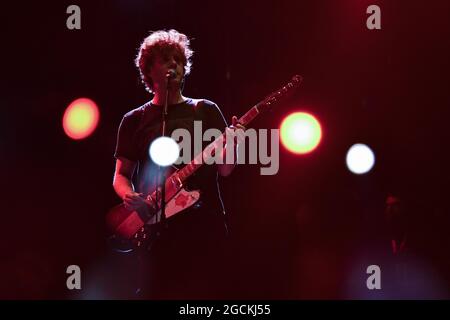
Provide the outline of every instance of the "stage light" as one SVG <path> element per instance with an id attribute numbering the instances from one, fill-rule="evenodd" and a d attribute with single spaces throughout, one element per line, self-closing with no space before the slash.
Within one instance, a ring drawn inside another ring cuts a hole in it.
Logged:
<path id="1" fill-rule="evenodd" d="M 363 144 L 355 144 L 348 150 L 346 158 L 346 162 L 348 169 L 352 172 L 356 174 L 364 174 L 370 171 L 374 165 L 375 161 L 375 157 L 373 152 L 367 145 Z"/>
<path id="2" fill-rule="evenodd" d="M 159 137 L 153 141 L 149 149 L 150 156 L 153 161 L 157 164 L 161 166 L 168 166 L 174 163 L 178 159 L 180 151 L 179 146 L 172 138 L 168 137 Z"/>
<path id="3" fill-rule="evenodd" d="M 96 128 L 98 124 L 99 118 L 99 111 L 97 105 L 91 100 L 87 98 L 80 98 L 73 101 L 66 109 L 63 118 L 63 128 L 66 134 L 71 138 L 76 140 L 83 139 L 91 135 Z"/>
<path id="4" fill-rule="evenodd" d="M 322 132 L 320 124 L 314 116 L 308 113 L 302 112 L 295 112 L 286 117 L 282 122 L 280 129 L 281 142 L 288 150 L 296 154 L 305 154 L 313 151 L 317 147 L 321 140 L 322 136 Z"/>

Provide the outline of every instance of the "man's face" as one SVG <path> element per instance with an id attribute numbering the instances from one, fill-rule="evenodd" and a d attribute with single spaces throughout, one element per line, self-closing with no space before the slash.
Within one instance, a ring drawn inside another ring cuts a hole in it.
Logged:
<path id="1" fill-rule="evenodd" d="M 175 49 L 171 49 L 164 52 L 157 54 L 154 61 L 150 71 L 150 75 L 153 81 L 154 88 L 164 87 L 166 82 L 166 76 L 169 70 L 174 70 L 176 73 L 176 77 L 170 80 L 170 84 L 173 86 L 180 86 L 182 80 L 184 75 L 184 70 L 183 57 L 182 53 Z"/>

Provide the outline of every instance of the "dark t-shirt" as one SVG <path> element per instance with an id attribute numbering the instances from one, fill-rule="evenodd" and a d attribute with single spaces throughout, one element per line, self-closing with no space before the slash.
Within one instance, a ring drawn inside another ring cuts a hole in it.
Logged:
<path id="1" fill-rule="evenodd" d="M 147 103 L 125 114 L 121 122 L 119 129 L 114 157 L 118 158 L 122 157 L 132 161 L 136 161 L 138 165 L 133 181 L 137 192 L 147 194 L 156 189 L 158 172 L 158 167 L 151 159 L 149 155 L 149 148 L 152 142 L 161 135 L 161 121 L 163 106 L 154 105 Z M 205 130 L 215 128 L 223 132 L 227 124 L 220 110 L 216 104 L 207 100 L 200 100 L 188 98 L 185 102 L 168 106 L 168 111 L 166 129 L 166 135 L 170 136 L 175 129 L 182 128 L 188 130 L 191 136 L 191 154 L 190 161 L 194 156 L 194 139 L 200 139 L 194 136 L 194 121 L 201 121 L 202 129 L 202 137 Z M 220 196 L 220 191 L 217 181 L 217 166 L 205 164 L 187 180 L 186 189 L 201 191 L 201 198 L 195 207 L 201 207 L 210 211 L 216 211 L 222 214 L 224 210 Z M 206 140 L 202 145 L 202 150 L 211 142 Z M 176 166 L 180 169 L 184 164 Z"/>

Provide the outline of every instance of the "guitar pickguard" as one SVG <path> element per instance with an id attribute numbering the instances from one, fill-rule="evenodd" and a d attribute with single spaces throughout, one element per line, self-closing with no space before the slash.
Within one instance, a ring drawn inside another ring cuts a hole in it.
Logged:
<path id="1" fill-rule="evenodd" d="M 196 203 L 200 198 L 200 191 L 198 190 L 188 191 L 182 187 L 179 192 L 170 200 L 166 203 L 165 212 L 166 219 L 190 207 Z M 153 215 L 146 223 L 151 225 L 161 221 L 161 210 L 159 210 L 158 213 Z"/>

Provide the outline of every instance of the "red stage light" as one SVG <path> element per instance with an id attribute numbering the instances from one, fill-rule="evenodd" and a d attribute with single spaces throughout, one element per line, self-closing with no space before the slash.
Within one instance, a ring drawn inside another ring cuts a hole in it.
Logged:
<path id="1" fill-rule="evenodd" d="M 83 139 L 89 136 L 96 129 L 99 119 L 99 111 L 97 105 L 91 100 L 87 98 L 80 98 L 73 101 L 67 108 L 64 114 L 63 119 L 63 127 L 66 134 L 71 138 L 76 140 Z"/>

